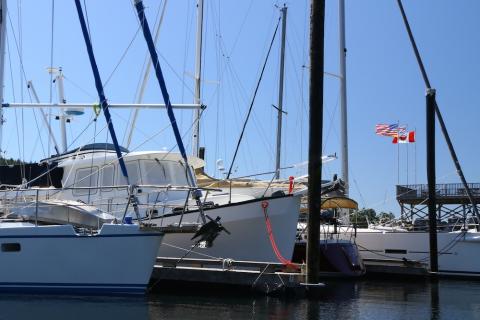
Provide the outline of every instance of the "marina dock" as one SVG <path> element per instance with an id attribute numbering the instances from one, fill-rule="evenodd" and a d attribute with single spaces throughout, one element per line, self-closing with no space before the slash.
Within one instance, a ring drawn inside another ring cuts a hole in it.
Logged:
<path id="1" fill-rule="evenodd" d="M 195 259 L 187 258 L 180 261 L 176 258 L 162 258 L 158 257 L 150 281 L 150 290 L 154 292 L 179 288 L 195 288 L 199 290 L 221 290 L 226 293 L 230 288 L 238 291 L 269 295 L 283 294 L 287 295 L 304 296 L 307 292 L 305 285 L 305 265 L 301 265 L 301 270 L 291 269 L 280 263 L 271 263 L 247 261 L 235 261 L 228 259 L 221 260 L 211 259 Z M 408 263 L 396 260 L 366 260 L 365 264 L 367 272 L 365 276 L 372 278 L 381 277 L 386 275 L 397 277 L 415 277 L 426 278 L 430 276 L 426 264 Z M 352 281 L 356 278 L 349 278 L 337 272 L 320 272 L 321 286 L 328 290 L 328 281 L 351 279 Z M 360 280 L 363 277 L 355 277 Z"/>
<path id="2" fill-rule="evenodd" d="M 364 261 L 366 269 L 366 276 L 373 277 L 382 275 L 403 276 L 413 276 L 426 277 L 430 275 L 427 264 L 408 262 L 403 261 L 386 259 L 378 260 L 369 259 Z"/>
<path id="3" fill-rule="evenodd" d="M 157 258 L 152 275 L 150 287 L 152 291 L 155 291 L 186 286 L 189 288 L 198 288 L 202 290 L 224 288 L 234 288 L 246 292 L 251 292 L 263 294 L 283 294 L 306 295 L 308 290 L 304 284 L 305 282 L 305 265 L 301 265 L 301 270 L 296 270 L 285 266 L 279 263 L 271 263 L 247 261 L 235 261 L 227 259 L 223 260 L 207 259 L 183 259 L 180 261 L 176 258 Z M 325 286 L 322 282 L 317 288 L 321 288 Z"/>

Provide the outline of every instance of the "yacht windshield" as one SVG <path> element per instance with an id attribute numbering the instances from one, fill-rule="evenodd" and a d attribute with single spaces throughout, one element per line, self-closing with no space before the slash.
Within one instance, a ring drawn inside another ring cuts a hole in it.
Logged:
<path id="1" fill-rule="evenodd" d="M 142 179 L 144 184 L 153 185 L 167 185 L 169 184 L 175 186 L 189 186 L 186 176 L 185 168 L 178 162 L 166 160 L 160 160 L 156 159 L 154 160 L 141 160 L 142 168 Z"/>

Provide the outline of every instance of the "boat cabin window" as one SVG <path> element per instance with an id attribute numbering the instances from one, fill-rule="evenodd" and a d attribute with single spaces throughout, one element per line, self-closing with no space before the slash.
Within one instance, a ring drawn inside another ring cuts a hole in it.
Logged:
<path id="1" fill-rule="evenodd" d="M 167 177 L 167 169 L 162 161 L 150 160 L 141 160 L 142 168 L 142 180 L 145 181 L 145 184 L 154 185 L 166 185 L 170 183 Z"/>
<path id="2" fill-rule="evenodd" d="M 1 246 L 1 251 L 4 252 L 18 252 L 21 250 L 21 246 L 20 243 L 2 243 Z"/>
<path id="3" fill-rule="evenodd" d="M 101 186 L 114 186 L 115 172 L 115 167 L 112 165 L 108 165 L 104 167 L 101 169 L 102 173 Z M 102 188 L 101 191 L 103 192 L 107 192 L 112 191 L 112 188 Z"/>
<path id="4" fill-rule="evenodd" d="M 74 187 L 76 188 L 89 187 L 96 187 L 98 182 L 98 167 L 90 167 L 88 168 L 81 168 L 76 171 Z M 73 195 L 78 196 L 92 194 L 94 194 L 98 191 L 95 189 L 73 189 Z"/>
<path id="5" fill-rule="evenodd" d="M 180 163 L 175 161 L 165 160 L 141 160 L 142 168 L 142 177 L 144 184 L 153 185 L 166 185 L 170 184 L 174 186 L 188 186 L 186 175 L 185 167 Z"/>
<path id="6" fill-rule="evenodd" d="M 187 186 L 189 185 L 187 177 L 187 173 L 186 168 L 181 162 L 168 161 L 168 166 L 170 169 L 172 183 L 173 185 L 182 186 Z"/>
<path id="7" fill-rule="evenodd" d="M 142 184 L 142 180 L 141 180 L 139 164 L 138 160 L 134 160 L 136 161 L 132 161 L 126 162 L 126 167 L 129 178 L 131 184 L 137 185 Z M 127 185 L 127 182 L 121 170 L 120 166 L 118 166 L 118 185 Z"/>

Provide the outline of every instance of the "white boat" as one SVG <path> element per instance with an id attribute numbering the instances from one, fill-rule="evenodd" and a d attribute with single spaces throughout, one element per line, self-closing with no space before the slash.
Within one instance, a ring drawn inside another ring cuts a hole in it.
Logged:
<path id="1" fill-rule="evenodd" d="M 214 219 L 220 216 L 220 222 L 231 234 L 221 232 L 213 246 L 208 248 L 196 246 L 188 256 L 269 262 L 279 262 L 272 244 L 277 246 L 282 256 L 288 259 L 292 256 L 299 213 L 301 192 L 294 195 L 255 198 L 249 195 L 233 194 L 213 190 L 206 190 L 202 199 L 204 213 Z M 139 210 L 141 217 L 158 226 L 178 224 L 182 218 L 182 225 L 200 224 L 202 222 L 196 201 L 190 198 L 194 186 L 189 184 L 185 174 L 185 168 L 178 153 L 148 151 L 128 153 L 125 149 L 124 159 L 130 175 L 131 182 L 136 185 L 135 192 L 139 202 Z M 59 172 L 52 184 L 61 185 L 61 189 L 42 188 L 45 198 L 79 201 L 92 205 L 121 219 L 124 214 L 129 193 L 119 169 L 115 153 L 110 144 L 97 144 L 84 147 L 60 156 L 45 160 Z M 158 256 L 167 257 L 182 257 L 195 244 L 190 233 L 166 234 Z M 272 243 L 266 228 L 265 204 L 269 204 L 266 212 L 273 229 L 275 244 Z M 203 165 L 203 160 L 189 156 L 189 163 L 195 168 Z M 126 214 L 134 216 L 132 208 Z M 33 188 L 30 193 L 37 192 Z"/>
<path id="2" fill-rule="evenodd" d="M 279 262 L 279 257 L 275 253 L 274 245 L 277 247 L 282 257 L 290 260 L 293 254 L 300 201 L 300 196 L 287 195 L 278 197 L 269 197 L 238 202 L 205 209 L 205 213 L 213 218 L 219 217 L 222 224 L 231 234 L 221 232 L 212 247 L 196 247 L 189 253 L 189 257 L 196 258 L 227 258 L 239 261 Z M 163 244 L 159 251 L 159 256 L 166 257 L 176 257 L 183 256 L 192 245 L 191 235 L 185 234 L 167 234 Z M 184 216 L 184 222 L 196 222 L 199 218 L 199 211 L 187 211 Z M 164 218 L 157 219 L 161 224 L 174 223 L 179 220 L 179 214 L 173 214 Z M 264 210 L 266 209 L 273 232 L 273 236 L 269 237 Z"/>
<path id="3" fill-rule="evenodd" d="M 163 234 L 154 228 L 118 222 L 111 216 L 77 201 L 66 201 L 62 198 L 50 199 L 48 194 L 57 192 L 53 186 L 30 188 L 36 181 L 26 180 L 25 169 L 22 175 L 11 174 L 15 168 L 6 167 L 2 173 L 2 179 L 15 179 L 22 180 L 14 186 L 8 186 L 2 180 L 0 207 L 0 252 L 1 256 L 0 273 L 0 291 L 35 292 L 143 294 L 147 287 Z M 0 7 L 0 100 L 3 104 L 3 80 L 7 7 L 6 0 L 1 0 Z M 77 7 L 83 29 L 85 25 L 80 3 L 76 1 Z M 110 134 L 114 137 L 115 133 L 107 109 L 106 116 L 109 124 Z M 38 177 L 52 174 L 47 167 Z M 0 125 L 4 123 L 3 108 L 0 112 Z M 92 61 L 92 69 L 97 65 Z M 20 165 L 24 170 L 27 164 Z M 43 183 L 36 180 L 37 185 Z"/>
<path id="4" fill-rule="evenodd" d="M 48 193 L 57 190 L 49 188 L 37 188 L 23 189 L 17 188 L 0 190 L 0 249 L 2 256 L 2 263 L 0 267 L 0 291 L 82 294 L 141 294 L 145 293 L 156 258 L 156 254 L 163 238 L 164 234 L 157 229 L 136 224 L 120 224 L 115 217 L 83 202 L 71 200 L 49 199 Z"/>
<path id="5" fill-rule="evenodd" d="M 141 294 L 145 293 L 150 277 L 158 248 L 163 237 L 162 233 L 146 230 L 137 225 L 117 224 L 103 224 L 98 233 L 80 232 L 71 225 L 36 225 L 31 222 L 9 221 L 0 221 L 0 247 L 1 251 L 0 278 L 0 291 L 19 292 L 31 292 L 99 294 L 113 293 L 122 294 Z"/>
<path id="6" fill-rule="evenodd" d="M 102 110 L 106 118 L 110 136 L 115 145 L 109 146 L 91 145 L 66 153 L 65 117 L 64 110 L 70 110 L 72 106 L 67 105 L 64 98 L 61 72 L 57 77 L 60 101 L 57 107 L 61 108 L 61 118 L 63 154 L 47 159 L 41 163 L 46 167 L 38 176 L 31 176 L 26 181 L 2 181 L 3 184 L 21 185 L 30 189 L 22 190 L 20 196 L 16 188 L 4 194 L 7 199 L 22 197 L 31 198 L 37 194 L 36 203 L 54 200 L 83 202 L 115 216 L 121 222 L 125 216 L 131 215 L 139 219 L 148 219 L 151 224 L 164 225 L 177 222 L 177 226 L 188 225 L 199 225 L 205 222 L 202 211 L 214 219 L 218 217 L 221 222 L 230 235 L 219 234 L 219 238 L 212 247 L 203 249 L 198 246 L 193 251 L 207 253 L 212 256 L 241 260 L 258 260 L 268 262 L 277 262 L 275 246 L 288 260 L 292 254 L 299 209 L 300 195 L 286 195 L 273 198 L 256 199 L 252 196 L 227 194 L 209 189 L 201 196 L 192 175 L 193 169 L 203 164 L 201 160 L 191 157 L 187 158 L 164 83 L 160 85 L 176 140 L 180 153 L 149 151 L 129 152 L 119 147 L 108 110 L 115 105 L 109 105 L 104 95 L 100 77 L 84 20 L 80 2 L 76 1 L 77 8 L 82 26 Z M 164 240 L 172 248 L 179 248 L 183 250 L 166 250 L 165 255 L 170 254 L 179 258 L 194 245 L 199 245 L 198 241 L 192 241 L 192 233 L 177 236 L 167 235 Z M 150 34 L 144 18 L 140 18 L 141 24 L 146 38 Z M 273 242 L 273 237 L 267 233 L 267 226 L 270 221 L 277 241 Z M 134 1 L 139 14 L 143 14 L 142 1 Z M 154 61 L 157 76 L 161 73 L 159 61 Z M 151 49 L 152 39 L 146 39 Z M 22 178 L 13 174 L 13 180 Z M 12 168 L 4 167 L 5 172 Z M 41 179 L 47 175 L 50 179 Z M 268 208 L 263 207 L 268 201 Z M 37 103 L 37 108 L 43 104 Z M 134 205 L 128 205 L 132 200 Z M 158 77 L 159 82 L 164 80 Z"/>
<path id="7" fill-rule="evenodd" d="M 429 233 L 424 231 L 385 231 L 373 229 L 362 229 L 358 228 L 356 235 L 356 242 L 359 248 L 360 253 L 365 261 L 377 261 L 388 260 L 393 261 L 418 262 L 429 266 L 430 253 L 429 242 Z M 472 276 L 476 277 L 480 276 L 480 259 L 477 254 L 480 243 L 480 232 L 470 230 L 466 231 L 442 232 L 437 232 L 438 252 L 438 270 L 439 274 L 447 275 Z"/>
<path id="8" fill-rule="evenodd" d="M 359 228 L 350 220 L 347 213 L 338 217 L 342 224 L 337 226 L 336 235 L 341 239 L 354 241 L 362 258 L 366 263 L 385 264 L 397 263 L 408 265 L 417 265 L 430 269 L 430 251 L 429 232 L 425 230 L 413 230 L 398 223 L 378 224 L 371 224 L 367 227 Z M 480 232 L 476 231 L 476 224 L 457 224 L 437 231 L 438 263 L 438 274 L 448 276 L 457 276 L 480 277 L 480 258 L 476 256 L 480 243 Z M 335 226 L 329 225 L 323 227 L 324 234 L 332 233 Z"/>

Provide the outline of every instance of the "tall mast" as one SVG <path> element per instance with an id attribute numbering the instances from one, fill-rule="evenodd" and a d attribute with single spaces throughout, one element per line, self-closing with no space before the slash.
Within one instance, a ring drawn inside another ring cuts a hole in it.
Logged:
<path id="1" fill-rule="evenodd" d="M 155 48 L 152 37 L 145 14 L 142 0 L 135 0 L 134 3 L 143 32 L 155 70 L 155 72 L 158 82 L 165 104 L 167 107 L 167 112 L 179 150 L 183 159 L 186 170 L 187 178 L 191 183 L 192 186 L 197 186 L 192 167 L 188 163 L 188 159 L 186 153 L 177 123 L 171 104 L 170 99 L 161 67 L 158 59 L 158 55 Z M 194 189 L 192 195 L 196 201 L 200 214 L 202 220 L 205 225 L 206 222 L 206 218 L 203 212 L 201 199 L 202 193 L 200 189 Z"/>
<path id="2" fill-rule="evenodd" d="M 145 63 L 146 65 L 143 77 L 142 82 L 137 98 L 137 104 L 142 103 L 145 91 L 146 86 L 149 78 L 151 66 L 152 65 L 150 56 L 148 54 L 145 59 Z M 130 128 L 128 131 L 127 141 L 125 147 L 128 149 L 130 146 L 133 134 L 136 124 L 139 112 L 139 108 L 135 108 L 132 119 L 132 121 L 130 124 Z M 154 39 L 154 43 L 156 44 L 159 36 L 167 4 L 167 0 L 165 0 L 155 34 Z"/>
<path id="3" fill-rule="evenodd" d="M 195 75 L 195 92 L 194 103 L 199 105 L 201 100 L 200 94 L 201 84 L 201 70 L 202 48 L 203 21 L 203 0 L 198 0 L 197 7 L 197 25 L 196 48 Z M 194 156 L 198 156 L 199 149 L 200 113 L 200 109 L 196 109 L 194 112 L 193 125 L 192 148 L 192 153 Z"/>
<path id="4" fill-rule="evenodd" d="M 0 5 L 1 5 L 0 12 L 0 71 L 0 102 L 3 103 L 4 97 L 4 63 L 5 59 L 6 27 L 6 22 L 7 4 L 6 0 L 1 0 Z M 3 151 L 2 147 L 3 125 L 4 121 L 3 112 L 3 108 L 0 108 L 0 152 Z"/>
<path id="5" fill-rule="evenodd" d="M 64 108 L 60 108 L 60 113 L 59 117 L 61 134 L 61 139 L 63 152 L 67 152 L 67 144 L 66 125 L 67 117 L 65 113 L 65 109 Z M 58 92 L 59 104 L 62 105 L 66 103 L 65 97 L 64 94 L 63 77 L 63 73 L 61 68 L 59 68 L 58 73 L 56 77 Z"/>
<path id="6" fill-rule="evenodd" d="M 52 142 L 57 155 L 61 153 L 57 142 L 52 129 L 50 125 L 46 114 L 43 108 L 40 108 L 40 113 L 41 113 L 44 124 L 48 130 L 50 139 Z M 35 89 L 32 81 L 28 81 L 27 84 L 28 89 L 30 90 L 34 99 L 37 103 L 40 103 L 40 101 L 37 93 Z"/>
<path id="7" fill-rule="evenodd" d="M 342 168 L 342 179 L 345 183 L 345 195 L 348 195 L 349 187 L 348 164 L 348 146 L 347 123 L 347 105 L 346 82 L 346 55 L 347 51 L 345 43 L 345 0 L 339 0 L 339 46 L 340 78 L 340 98 L 341 102 L 340 106 L 341 120 L 341 156 L 342 160 L 341 164 Z"/>
<path id="8" fill-rule="evenodd" d="M 283 104 L 283 98 L 284 76 L 284 64 L 285 50 L 286 28 L 287 8 L 285 5 L 281 8 L 282 18 L 282 33 L 281 40 L 280 63 L 279 90 L 278 103 L 277 110 L 278 108 L 277 125 L 277 133 L 276 156 L 276 164 L 275 171 L 276 169 L 275 178 L 279 179 L 280 175 L 281 141 L 282 124 Z"/>

